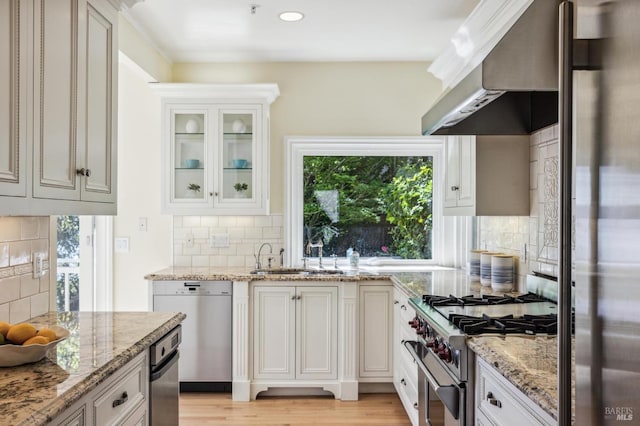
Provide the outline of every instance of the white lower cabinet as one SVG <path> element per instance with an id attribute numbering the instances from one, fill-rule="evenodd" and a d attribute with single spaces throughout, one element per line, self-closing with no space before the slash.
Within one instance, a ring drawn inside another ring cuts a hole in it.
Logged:
<path id="1" fill-rule="evenodd" d="M 392 341 L 393 361 L 393 380 L 394 386 L 403 405 L 411 421 L 414 426 L 418 426 L 418 369 L 417 365 L 403 345 L 403 342 L 407 340 L 415 340 L 415 331 L 410 327 L 408 323 L 414 316 L 413 310 L 408 303 L 408 297 L 405 293 L 394 287 L 393 300 L 393 337 Z"/>
<path id="2" fill-rule="evenodd" d="M 338 288 L 333 286 L 255 286 L 253 290 L 253 322 L 254 340 L 253 363 L 254 367 L 253 378 L 271 380 L 322 380 L 337 379 L 338 305 Z"/>
<path id="3" fill-rule="evenodd" d="M 380 382 L 391 381 L 393 376 L 393 353 L 392 348 L 393 326 L 393 286 L 389 282 L 381 285 L 359 285 L 359 320 L 360 324 L 359 341 L 359 382 L 370 381 Z"/>
<path id="4" fill-rule="evenodd" d="M 552 417 L 532 401 L 485 361 L 477 357 L 476 369 L 475 411 L 476 425 L 516 425 L 520 426 L 531 425 L 554 425 L 558 423 Z"/>
<path id="5" fill-rule="evenodd" d="M 111 376 L 64 412 L 53 421 L 53 425 L 57 426 L 108 425 L 131 426 L 143 426 L 148 424 L 148 387 L 149 377 L 147 351 L 139 355 Z"/>

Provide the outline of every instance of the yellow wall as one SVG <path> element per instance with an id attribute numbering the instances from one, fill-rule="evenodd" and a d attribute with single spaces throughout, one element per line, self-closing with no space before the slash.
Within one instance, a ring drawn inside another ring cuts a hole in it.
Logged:
<path id="1" fill-rule="evenodd" d="M 119 37 L 118 46 L 119 50 L 132 60 L 157 81 L 166 82 L 170 82 L 172 78 L 172 63 L 168 60 L 144 38 L 141 35 L 122 15 L 119 15 Z"/>
<path id="2" fill-rule="evenodd" d="M 327 63 L 293 62 L 277 62 L 279 63 L 175 64 L 172 70 L 173 82 L 219 83 L 278 83 L 281 94 L 271 107 L 271 178 L 271 212 L 282 213 L 284 208 L 283 190 L 284 157 L 283 140 L 286 135 L 382 136 L 420 136 L 420 118 L 441 91 L 441 82 L 427 72 L 428 62 L 335 62 Z"/>

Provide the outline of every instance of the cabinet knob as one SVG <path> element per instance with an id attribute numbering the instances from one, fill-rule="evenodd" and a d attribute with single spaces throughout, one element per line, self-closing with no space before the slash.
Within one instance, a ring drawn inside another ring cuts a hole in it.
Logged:
<path id="1" fill-rule="evenodd" d="M 403 310 L 407 310 L 406 306 L 404 305 L 405 304 L 401 305 L 400 309 Z"/>
<path id="2" fill-rule="evenodd" d="M 417 402 L 416 401 L 413 405 L 413 406 L 417 411 L 419 408 L 419 406 Z"/>
<path id="3" fill-rule="evenodd" d="M 495 407 L 501 408 L 502 405 L 500 400 L 496 399 L 493 395 L 492 392 L 489 392 L 486 397 L 487 401 L 492 405 L 497 406 Z"/>
<path id="4" fill-rule="evenodd" d="M 295 295 L 291 297 L 291 300 L 296 300 L 296 296 Z"/>
<path id="5" fill-rule="evenodd" d="M 215 194 L 213 192 L 209 192 L 209 195 L 212 196 Z"/>
<path id="6" fill-rule="evenodd" d="M 451 191 L 457 191 L 459 190 L 459 186 L 454 186 L 456 185 L 452 186 L 451 187 Z"/>
<path id="7" fill-rule="evenodd" d="M 82 176 L 90 177 L 91 174 L 90 169 L 81 168 L 76 170 L 76 174 Z"/>
<path id="8" fill-rule="evenodd" d="M 406 385 L 406 381 L 403 377 L 403 379 L 401 379 L 400 383 L 404 385 L 405 387 Z"/>

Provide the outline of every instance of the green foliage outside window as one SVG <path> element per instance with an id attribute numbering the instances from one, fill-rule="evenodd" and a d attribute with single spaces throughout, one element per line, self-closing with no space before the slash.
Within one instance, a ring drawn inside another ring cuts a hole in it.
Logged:
<path id="1" fill-rule="evenodd" d="M 309 241 L 314 243 L 322 238 L 325 255 L 332 254 L 344 256 L 346 249 L 350 247 L 359 251 L 362 256 L 392 256 L 404 258 L 431 258 L 430 240 L 432 223 L 431 211 L 432 195 L 432 157 L 398 157 L 352 156 L 348 157 L 310 156 L 304 158 L 304 246 Z"/>

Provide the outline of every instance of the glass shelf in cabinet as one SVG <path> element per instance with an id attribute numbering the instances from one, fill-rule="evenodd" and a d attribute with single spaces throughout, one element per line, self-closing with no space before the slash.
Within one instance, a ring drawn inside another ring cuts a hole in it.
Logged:
<path id="1" fill-rule="evenodd" d="M 181 135 L 198 136 L 202 136 L 206 134 L 204 133 L 194 133 L 180 132 L 176 132 L 175 135 Z"/>
<path id="2" fill-rule="evenodd" d="M 204 170 L 204 167 L 191 168 L 185 167 L 175 167 L 175 170 Z"/>
<path id="3" fill-rule="evenodd" d="M 231 167 L 224 167 L 224 170 L 228 170 L 243 171 L 250 171 L 253 169 L 250 167 L 239 168 Z"/>

